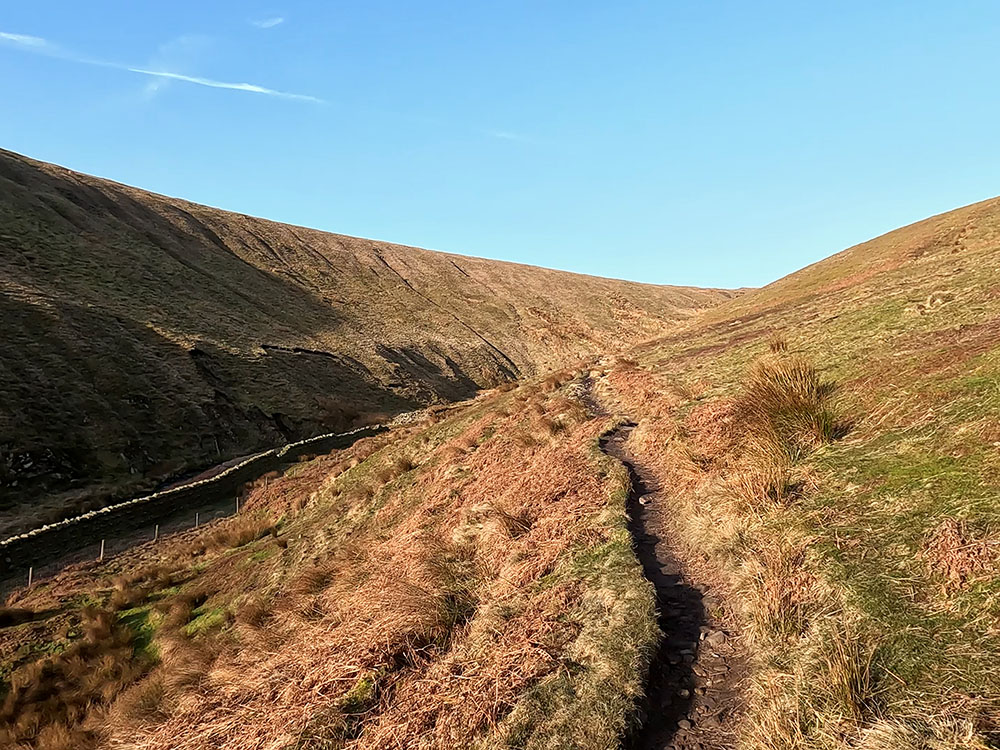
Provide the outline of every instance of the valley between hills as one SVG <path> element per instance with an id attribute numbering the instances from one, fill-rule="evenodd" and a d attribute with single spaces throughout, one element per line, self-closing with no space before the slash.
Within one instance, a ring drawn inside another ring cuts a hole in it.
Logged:
<path id="1" fill-rule="evenodd" d="M 239 489 L 239 512 L 133 543 L 104 558 L 66 564 L 11 592 L 0 614 L 0 746 L 15 748 L 598 748 L 936 750 L 997 747 L 1000 737 L 1000 199 L 926 219 L 840 253 L 757 290 L 726 291 L 614 281 L 327 234 L 199 206 L 0 152 L 0 281 L 4 328 L 0 354 L 0 536 L 8 536 L 112 503 L 245 455 L 313 436 L 384 422 L 389 428 L 250 478 Z"/>

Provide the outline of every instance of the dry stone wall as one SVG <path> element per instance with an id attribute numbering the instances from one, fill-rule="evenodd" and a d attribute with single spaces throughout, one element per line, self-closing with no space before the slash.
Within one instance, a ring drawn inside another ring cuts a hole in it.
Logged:
<path id="1" fill-rule="evenodd" d="M 323 453 L 349 446 L 358 440 L 387 430 L 382 424 L 360 428 L 349 432 L 327 434 L 300 441 L 254 455 L 212 477 L 108 506 L 0 541 L 0 580 L 8 580 L 28 571 L 29 567 L 38 567 L 105 538 L 111 538 L 153 526 L 187 508 L 195 508 L 210 503 L 236 497 L 243 485 L 268 472 L 278 470 L 308 453 Z"/>

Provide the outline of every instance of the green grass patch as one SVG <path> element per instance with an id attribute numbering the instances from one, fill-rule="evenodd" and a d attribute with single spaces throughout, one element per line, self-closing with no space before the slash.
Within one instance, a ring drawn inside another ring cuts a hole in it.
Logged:
<path id="1" fill-rule="evenodd" d="M 227 609 L 222 606 L 209 607 L 202 605 L 193 611 L 192 618 L 183 628 L 184 634 L 190 637 L 196 637 L 207 633 L 214 629 L 222 627 L 227 622 Z"/>

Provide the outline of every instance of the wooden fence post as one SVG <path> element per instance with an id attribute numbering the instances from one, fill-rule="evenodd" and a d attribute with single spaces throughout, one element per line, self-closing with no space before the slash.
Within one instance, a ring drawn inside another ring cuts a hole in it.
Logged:
<path id="1" fill-rule="evenodd" d="M 105 539 L 101 539 L 100 550 L 98 561 L 103 561 L 105 556 Z"/>
<path id="2" fill-rule="evenodd" d="M 27 585 L 29 588 L 32 586 L 33 578 L 33 567 L 29 567 Z"/>
<path id="3" fill-rule="evenodd" d="M 154 542 L 158 540 L 159 532 L 159 526 L 157 523 L 154 528 L 154 538 L 153 540 Z"/>

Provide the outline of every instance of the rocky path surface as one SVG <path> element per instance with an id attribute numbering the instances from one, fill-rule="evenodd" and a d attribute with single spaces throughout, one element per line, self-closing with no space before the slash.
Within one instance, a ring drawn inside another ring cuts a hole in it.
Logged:
<path id="1" fill-rule="evenodd" d="M 643 464 L 629 447 L 629 438 L 636 425 L 626 421 L 600 441 L 601 451 L 621 462 L 629 472 L 630 490 L 627 500 L 629 527 L 645 576 L 655 586 L 662 641 L 650 668 L 640 726 L 626 744 L 627 750 L 728 750 L 737 746 L 737 726 L 742 708 L 742 683 L 747 669 L 739 641 L 725 626 L 718 615 L 721 603 L 713 594 L 710 582 L 690 576 L 671 541 L 669 496 L 658 483 L 655 471 Z M 609 410 L 597 395 L 592 375 L 579 384 L 575 394 L 593 415 L 609 415 Z"/>
<path id="2" fill-rule="evenodd" d="M 664 514 L 670 511 L 664 504 L 653 473 L 636 460 L 628 448 L 628 437 L 634 425 L 624 424 L 601 442 L 602 450 L 623 463 L 629 469 L 632 488 L 628 501 L 630 528 L 645 575 L 656 587 L 660 626 L 663 636 L 660 648 L 651 666 L 642 726 L 627 746 L 634 750 L 721 750 L 736 746 L 735 725 L 741 705 L 740 686 L 744 672 L 743 660 L 731 634 L 716 622 L 712 612 L 720 606 L 707 585 L 688 580 L 668 541 Z"/>

